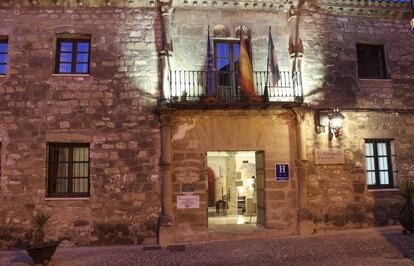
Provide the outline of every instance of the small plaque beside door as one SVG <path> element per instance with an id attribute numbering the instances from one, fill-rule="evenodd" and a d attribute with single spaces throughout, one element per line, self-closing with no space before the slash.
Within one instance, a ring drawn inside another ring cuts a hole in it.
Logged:
<path id="1" fill-rule="evenodd" d="M 199 195 L 181 195 L 177 196 L 177 209 L 185 209 L 196 208 L 200 208 L 200 204 Z"/>

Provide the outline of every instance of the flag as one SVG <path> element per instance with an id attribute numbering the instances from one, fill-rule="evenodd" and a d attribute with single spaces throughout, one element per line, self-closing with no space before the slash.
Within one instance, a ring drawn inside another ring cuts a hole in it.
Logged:
<path id="1" fill-rule="evenodd" d="M 276 51 L 274 45 L 271 33 L 271 30 L 269 26 L 269 31 L 268 52 L 268 67 L 267 65 L 268 73 L 268 82 L 272 87 L 277 86 L 278 81 L 280 80 L 280 76 L 279 67 L 277 61 Z"/>
<path id="2" fill-rule="evenodd" d="M 253 81 L 253 71 L 249 56 L 243 35 L 242 28 L 240 28 L 240 46 L 239 65 L 240 83 L 242 91 L 249 97 L 255 96 L 255 93 Z"/>
<path id="3" fill-rule="evenodd" d="M 213 68 L 213 61 L 211 49 L 210 32 L 210 26 L 208 26 L 207 46 L 207 54 L 206 58 L 207 72 L 207 83 L 206 92 L 207 96 L 213 96 L 214 94 L 214 87 Z"/>

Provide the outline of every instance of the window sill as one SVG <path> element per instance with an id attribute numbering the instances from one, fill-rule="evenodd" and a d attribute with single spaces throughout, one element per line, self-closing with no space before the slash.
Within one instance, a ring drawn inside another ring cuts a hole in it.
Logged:
<path id="1" fill-rule="evenodd" d="M 378 79 L 372 79 L 362 78 L 358 78 L 359 81 L 368 82 L 366 81 L 370 82 L 368 81 L 379 82 L 391 82 L 391 79 L 390 78 L 382 79 L 376 78 Z"/>
<path id="2" fill-rule="evenodd" d="M 399 188 L 386 188 L 382 189 L 380 188 L 376 188 L 374 189 L 367 189 L 368 192 L 398 192 L 399 190 Z"/>
<path id="3" fill-rule="evenodd" d="M 75 201 L 90 200 L 90 197 L 72 197 L 74 198 L 70 197 L 47 197 L 46 196 L 45 201 Z"/>
<path id="4" fill-rule="evenodd" d="M 88 77 L 91 75 L 89 74 L 78 74 L 72 73 L 74 74 L 67 73 L 69 74 L 52 74 L 52 77 Z"/>

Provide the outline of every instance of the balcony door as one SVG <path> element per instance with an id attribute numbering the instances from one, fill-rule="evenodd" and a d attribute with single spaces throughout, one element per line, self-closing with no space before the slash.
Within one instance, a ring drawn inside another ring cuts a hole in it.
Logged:
<path id="1" fill-rule="evenodd" d="M 215 39 L 214 42 L 214 64 L 216 72 L 217 96 L 221 98 L 227 98 L 231 99 L 241 97 L 240 92 L 238 87 L 239 79 L 238 81 L 239 63 L 240 45 L 240 41 L 236 39 L 231 40 L 227 39 Z M 246 45 L 250 55 L 250 44 L 248 40 L 246 40 Z"/>

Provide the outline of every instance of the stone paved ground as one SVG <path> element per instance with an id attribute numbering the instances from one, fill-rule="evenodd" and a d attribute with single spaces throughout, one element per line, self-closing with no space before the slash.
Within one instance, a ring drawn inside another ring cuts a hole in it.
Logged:
<path id="1" fill-rule="evenodd" d="M 172 252 L 164 248 L 160 250 L 145 251 L 139 246 L 80 247 L 76 248 L 59 248 L 54 257 L 52 265 L 319 265 L 373 265 L 377 266 L 384 265 L 414 265 L 414 235 L 403 235 L 398 226 L 378 229 L 366 229 L 346 231 L 308 236 L 299 236 L 231 241 L 219 241 L 186 245 L 185 251 Z M 0 265 L 27 265 L 31 261 L 24 251 L 1 251 L 0 256 Z"/>

